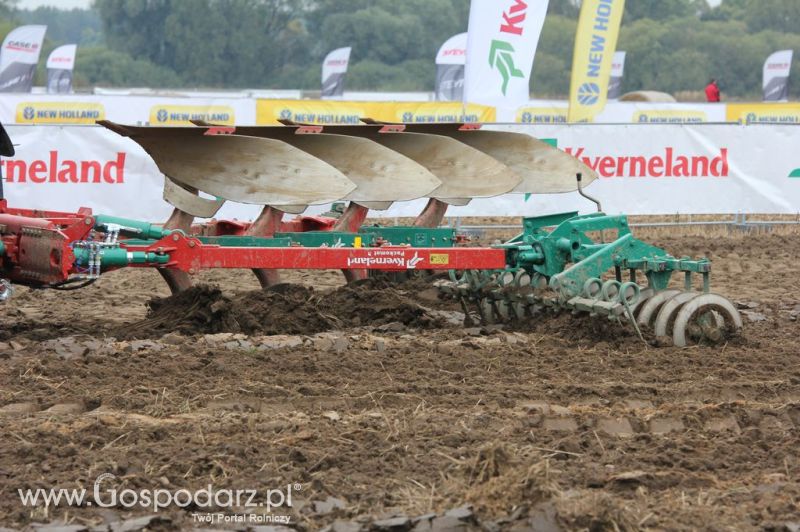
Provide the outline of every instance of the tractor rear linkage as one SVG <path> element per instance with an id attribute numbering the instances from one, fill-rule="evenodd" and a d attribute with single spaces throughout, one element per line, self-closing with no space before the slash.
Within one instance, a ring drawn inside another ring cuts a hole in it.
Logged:
<path id="1" fill-rule="evenodd" d="M 269 237 L 250 236 L 236 223 L 220 223 L 188 233 L 138 221 L 94 214 L 85 208 L 75 213 L 47 212 L 8 208 L 6 200 L 0 200 L 0 276 L 14 283 L 34 288 L 75 289 L 95 282 L 103 273 L 125 267 L 149 267 L 193 274 L 209 268 L 268 270 L 294 269 L 360 271 L 450 271 L 450 281 L 438 281 L 444 297 L 456 297 L 466 308 L 473 303 L 484 322 L 523 320 L 548 309 L 587 313 L 630 322 L 682 346 L 695 342 L 721 342 L 742 327 L 741 317 L 729 300 L 709 292 L 710 262 L 674 258 L 665 251 L 633 237 L 626 216 L 564 214 L 524 219 L 523 233 L 503 244 L 489 247 L 469 247 L 453 229 L 414 227 L 362 227 L 357 233 L 333 231 L 279 232 Z M 684 291 L 670 290 L 670 281 L 676 271 L 684 274 Z M 0 282 L 0 301 L 11 296 L 10 282 Z M 699 291 L 693 291 L 697 277 L 703 279 Z"/>

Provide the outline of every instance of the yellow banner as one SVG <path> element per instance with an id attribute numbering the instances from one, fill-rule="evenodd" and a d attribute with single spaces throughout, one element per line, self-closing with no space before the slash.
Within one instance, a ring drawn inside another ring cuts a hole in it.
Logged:
<path id="1" fill-rule="evenodd" d="M 755 103 L 751 104 L 727 104 L 727 120 L 730 122 L 737 122 L 741 124 L 800 124 L 800 104 L 796 103 Z"/>
<path id="2" fill-rule="evenodd" d="M 210 122 L 208 123 L 223 125 L 235 125 L 235 112 L 233 108 L 229 106 L 184 105 L 183 105 L 156 105 L 151 108 L 150 113 L 150 124 L 160 126 L 192 126 L 191 120 Z"/>
<path id="3" fill-rule="evenodd" d="M 518 111 L 516 119 L 517 123 L 532 124 L 562 124 L 567 122 L 567 116 L 568 112 L 567 108 L 561 107 L 523 107 Z"/>
<path id="4" fill-rule="evenodd" d="M 105 120 L 105 107 L 99 103 L 67 102 L 57 102 L 22 102 L 17 105 L 16 112 L 16 124 L 93 124 L 98 120 Z"/>
<path id="5" fill-rule="evenodd" d="M 373 118 L 377 119 L 373 110 L 375 105 L 381 105 L 373 102 L 353 102 L 326 100 L 282 100 L 260 99 L 256 105 L 256 119 L 258 125 L 273 125 L 278 124 L 280 120 L 289 120 L 299 123 L 321 125 L 356 125 L 361 123 L 360 118 Z"/>
<path id="6" fill-rule="evenodd" d="M 635 112 L 632 119 L 634 123 L 651 124 L 680 124 L 703 123 L 708 122 L 708 114 L 702 111 L 682 110 L 649 110 L 647 111 L 639 111 Z"/>
<path id="7" fill-rule="evenodd" d="M 495 108 L 478 105 L 469 105 L 464 114 L 461 103 L 451 102 L 363 102 L 316 100 L 265 100 L 257 101 L 257 124 L 262 125 L 271 125 L 278 124 L 280 120 L 289 120 L 299 123 L 322 125 L 358 125 L 363 117 L 385 122 L 424 123 L 457 122 L 493 122 L 496 118 Z"/>
<path id="8" fill-rule="evenodd" d="M 575 42 L 568 118 L 570 122 L 585 122 L 590 121 L 605 108 L 613 59 L 616 48 L 626 0 L 583 0 Z"/>
<path id="9" fill-rule="evenodd" d="M 389 102 L 376 105 L 377 120 L 388 122 L 417 123 L 483 123 L 496 121 L 496 111 L 494 107 L 470 104 L 464 109 L 461 102 Z"/>

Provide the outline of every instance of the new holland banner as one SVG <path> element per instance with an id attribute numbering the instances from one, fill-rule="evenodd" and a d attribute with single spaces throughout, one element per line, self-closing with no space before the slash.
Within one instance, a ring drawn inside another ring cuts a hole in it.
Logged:
<path id="1" fill-rule="evenodd" d="M 487 105 L 497 107 L 502 119 L 507 119 L 504 114 L 510 113 L 512 120 L 518 108 L 529 100 L 531 72 L 538 43 L 548 8 L 549 0 L 472 0 L 469 23 L 464 99 L 466 103 Z"/>
<path id="2" fill-rule="evenodd" d="M 607 102 L 610 77 L 626 0 L 584 0 L 581 11 L 575 42 L 568 118 L 570 122 L 589 122 L 603 110 Z"/>
<path id="3" fill-rule="evenodd" d="M 33 79 L 39 59 L 43 41 L 47 27 L 43 25 L 30 25 L 16 28 L 7 35 L 0 51 L 0 92 L 30 92 L 33 84 Z"/>

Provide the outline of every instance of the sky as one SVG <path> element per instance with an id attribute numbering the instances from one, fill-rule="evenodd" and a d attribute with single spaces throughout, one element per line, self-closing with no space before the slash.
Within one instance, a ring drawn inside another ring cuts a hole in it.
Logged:
<path id="1" fill-rule="evenodd" d="M 41 6 L 51 6 L 65 9 L 80 8 L 88 8 L 91 3 L 91 0 L 19 0 L 17 7 L 24 9 L 35 9 Z"/>
<path id="2" fill-rule="evenodd" d="M 25 9 L 34 9 L 43 5 L 69 9 L 77 7 L 80 8 L 88 8 L 92 0 L 19 0 L 18 7 Z M 718 5 L 722 0 L 708 0 L 712 6 Z"/>

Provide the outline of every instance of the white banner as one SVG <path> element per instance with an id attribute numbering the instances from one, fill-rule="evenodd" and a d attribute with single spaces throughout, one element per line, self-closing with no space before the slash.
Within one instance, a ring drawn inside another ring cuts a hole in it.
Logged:
<path id="1" fill-rule="evenodd" d="M 36 68 L 38 63 L 47 26 L 41 25 L 30 25 L 19 27 L 11 31 L 6 37 L 0 50 L 0 92 L 30 92 Z"/>
<path id="2" fill-rule="evenodd" d="M 588 189 L 602 201 L 605 212 L 631 214 L 798 213 L 800 209 L 800 157 L 795 150 L 800 136 L 799 126 L 677 125 L 574 125 L 552 126 L 498 125 L 491 128 L 524 133 L 552 141 L 596 169 L 600 176 Z M 172 209 L 162 199 L 163 176 L 148 155 L 134 142 L 99 127 L 59 126 L 8 126 L 7 130 L 18 151 L 14 158 L 2 160 L 6 196 L 14 207 L 73 211 L 84 205 L 97 212 L 152 221 L 165 221 Z M 591 212 L 593 205 L 575 193 L 545 196 L 506 195 L 496 198 L 475 200 L 465 207 L 449 209 L 448 216 L 530 216 L 573 210 Z M 259 213 L 259 207 L 228 203 L 217 217 L 251 220 Z M 427 201 L 398 203 L 386 213 L 372 212 L 375 216 L 417 216 Z M 316 207 L 310 213 L 324 212 L 326 207 Z"/>
<path id="3" fill-rule="evenodd" d="M 617 51 L 614 55 L 611 70 L 608 93 L 608 100 L 617 100 L 622 94 L 622 86 L 624 75 L 626 56 L 626 51 Z"/>
<path id="4" fill-rule="evenodd" d="M 59 47 L 52 51 L 48 58 L 46 65 L 47 71 L 47 92 L 51 94 L 69 94 L 72 90 L 72 73 L 74 69 L 77 48 L 77 44 L 67 44 Z"/>
<path id="5" fill-rule="evenodd" d="M 787 101 L 789 93 L 789 81 L 793 57 L 793 50 L 784 50 L 773 53 L 767 60 L 764 65 L 763 74 L 763 97 L 765 102 L 772 102 Z"/>
<path id="6" fill-rule="evenodd" d="M 499 121 L 506 121 L 509 114 L 513 116 L 519 106 L 524 104 L 530 98 L 530 78 L 535 55 L 550 0 L 472 0 L 470 12 L 464 97 L 466 103 L 497 106 Z"/>
<path id="7" fill-rule="evenodd" d="M 437 70 L 436 74 L 435 91 L 437 101 L 463 101 L 464 81 L 468 33 L 461 33 L 450 38 L 441 46 L 437 54 L 436 61 Z"/>
<path id="8" fill-rule="evenodd" d="M 327 55 L 323 63 L 322 70 L 322 98 L 340 98 L 343 94 L 346 74 L 348 69 L 351 52 L 351 46 L 334 50 Z"/>

